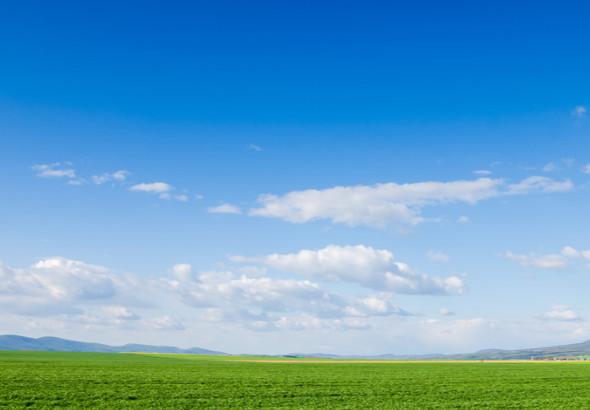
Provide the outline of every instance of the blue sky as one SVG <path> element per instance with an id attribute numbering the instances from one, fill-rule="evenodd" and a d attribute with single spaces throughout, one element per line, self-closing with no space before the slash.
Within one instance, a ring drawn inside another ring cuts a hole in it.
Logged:
<path id="1" fill-rule="evenodd" d="M 580 1 L 558 6 L 544 2 L 492 3 L 422 3 L 263 2 L 128 2 L 124 3 L 24 2 L 0 5 L 0 185 L 0 333 L 47 335 L 117 344 L 131 342 L 203 347 L 235 353 L 319 352 L 349 354 L 460 352 L 492 347 L 512 348 L 574 342 L 590 339 L 590 307 L 585 298 L 590 279 L 588 200 L 590 107 L 587 5 Z"/>

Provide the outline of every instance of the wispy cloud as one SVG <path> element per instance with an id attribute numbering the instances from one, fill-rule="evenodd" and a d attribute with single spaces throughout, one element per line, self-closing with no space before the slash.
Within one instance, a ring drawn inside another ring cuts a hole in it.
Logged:
<path id="1" fill-rule="evenodd" d="M 587 108 L 583 106 L 577 106 L 573 109 L 572 114 L 572 115 L 578 118 L 582 118 L 586 116 L 587 110 Z"/>
<path id="2" fill-rule="evenodd" d="M 70 166 L 70 163 L 65 163 L 55 162 L 57 163 L 47 164 L 35 165 L 30 168 L 38 172 L 37 175 L 38 177 L 47 178 L 59 178 L 63 177 L 70 178 L 76 178 L 75 169 L 71 168 L 63 168 L 63 166 Z"/>
<path id="3" fill-rule="evenodd" d="M 249 145 L 249 147 L 250 149 L 258 152 L 262 151 L 262 148 L 259 146 L 253 143 Z"/>
<path id="4" fill-rule="evenodd" d="M 210 213 L 220 213 L 237 214 L 241 214 L 242 212 L 239 208 L 230 204 L 226 203 L 223 204 L 216 207 L 209 208 L 208 211 Z"/>
<path id="5" fill-rule="evenodd" d="M 533 267 L 552 270 L 559 270 L 567 267 L 567 259 L 562 255 L 557 254 L 541 255 L 537 255 L 533 252 L 528 255 L 520 254 L 514 254 L 510 252 L 506 252 L 505 257 L 526 267 Z"/>
<path id="6" fill-rule="evenodd" d="M 425 182 L 406 184 L 387 183 L 370 186 L 341 186 L 320 190 L 311 189 L 302 191 L 293 191 L 281 196 L 267 194 L 257 198 L 261 206 L 249 210 L 248 215 L 278 218 L 294 223 L 303 223 L 326 218 L 334 223 L 343 223 L 350 226 L 363 225 L 382 228 L 391 223 L 399 223 L 415 225 L 428 221 L 421 214 L 421 208 L 459 202 L 474 204 L 482 200 L 505 195 L 520 195 L 537 193 L 563 192 L 573 189 L 573 183 L 569 180 L 557 181 L 543 176 L 532 176 L 514 184 L 507 185 L 503 179 L 480 178 L 472 181 L 462 180 L 447 182 Z"/>
<path id="7" fill-rule="evenodd" d="M 116 181 L 120 182 L 125 180 L 127 176 L 131 174 L 128 170 L 120 170 L 112 173 L 104 173 L 100 175 L 94 175 L 90 178 L 94 184 L 100 185 L 105 183 L 109 181 Z"/>
<path id="8" fill-rule="evenodd" d="M 489 170 L 477 170 L 475 171 L 472 172 L 476 175 L 485 176 L 492 174 L 490 173 L 493 173 Z"/>
<path id="9" fill-rule="evenodd" d="M 433 251 L 431 250 L 427 252 L 427 258 L 431 261 L 436 261 L 448 263 L 450 260 L 449 256 L 439 251 Z"/>

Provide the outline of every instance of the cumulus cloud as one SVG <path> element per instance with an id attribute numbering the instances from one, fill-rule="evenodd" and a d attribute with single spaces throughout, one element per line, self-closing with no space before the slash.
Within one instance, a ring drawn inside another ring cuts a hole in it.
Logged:
<path id="1" fill-rule="evenodd" d="M 548 163 L 541 169 L 545 172 L 550 172 L 556 170 L 557 168 L 554 162 L 550 162 Z"/>
<path id="2" fill-rule="evenodd" d="M 44 178 L 59 178 L 64 177 L 71 178 L 75 178 L 75 170 L 71 168 L 63 168 L 64 165 L 68 166 L 72 164 L 68 163 L 63 164 L 59 162 L 55 162 L 57 163 L 47 164 L 35 165 L 30 168 L 38 172 L 36 176 Z"/>
<path id="3" fill-rule="evenodd" d="M 587 164 L 583 166 L 581 170 L 584 174 L 590 174 L 590 164 Z"/>
<path id="4" fill-rule="evenodd" d="M 278 218 L 294 223 L 303 223 L 326 218 L 334 223 L 343 223 L 350 226 L 363 225 L 381 228 L 391 223 L 400 223 L 415 225 L 427 221 L 421 214 L 421 208 L 459 202 L 474 204 L 482 200 L 505 195 L 557 192 L 567 191 L 574 187 L 570 180 L 556 181 L 542 176 L 534 176 L 505 187 L 505 181 L 501 179 L 481 178 L 472 181 L 464 180 L 445 182 L 424 182 L 408 184 L 387 183 L 370 186 L 341 186 L 320 190 L 311 189 L 302 191 L 293 191 L 281 196 L 266 194 L 258 197 L 259 207 L 248 210 L 249 215 Z"/>
<path id="5" fill-rule="evenodd" d="M 567 267 L 567 261 L 563 255 L 556 254 L 542 255 L 536 255 L 535 253 L 531 253 L 528 255 L 518 254 L 514 254 L 510 252 L 506 252 L 505 257 L 526 267 L 533 267 L 552 270 L 559 270 Z"/>
<path id="6" fill-rule="evenodd" d="M 13 269 L 0 264 L 0 306 L 7 312 L 46 315 L 61 313 L 79 313 L 83 310 L 79 307 L 81 302 L 96 301 L 112 299 L 115 294 L 115 285 L 111 272 L 105 268 L 63 258 L 49 258 L 40 261 L 26 269 Z"/>
<path id="7" fill-rule="evenodd" d="M 547 312 L 542 317 L 549 320 L 566 321 L 572 321 L 581 320 L 578 314 L 566 306 L 564 305 L 559 305 L 553 307 L 551 311 Z"/>
<path id="8" fill-rule="evenodd" d="M 308 279 L 267 277 L 266 267 L 249 265 L 239 269 L 198 272 L 190 264 L 176 264 L 161 276 L 144 276 L 115 271 L 104 267 L 60 257 L 44 259 L 26 268 L 15 269 L 0 264 L 0 309 L 3 315 L 14 315 L 33 322 L 49 321 L 56 325 L 63 324 L 99 329 L 110 327 L 125 329 L 181 330 L 186 327 L 176 315 L 191 317 L 191 323 L 208 322 L 236 324 L 252 330 L 349 329 L 370 328 L 376 319 L 391 316 L 405 317 L 413 315 L 393 303 L 394 296 L 390 289 L 398 289 L 407 293 L 445 293 L 463 288 L 461 283 L 429 277 L 413 273 L 387 273 L 398 268 L 387 253 L 373 251 L 376 260 L 359 261 L 358 266 L 376 270 L 388 269 L 384 274 L 383 283 L 393 283 L 376 292 L 342 295 Z M 330 271 L 351 257 L 344 257 L 344 261 L 338 260 L 333 261 L 334 266 L 322 268 Z"/>
<path id="9" fill-rule="evenodd" d="M 447 308 L 439 308 L 438 311 L 440 314 L 445 316 L 454 315 L 454 312 Z"/>
<path id="10" fill-rule="evenodd" d="M 172 186 L 166 183 L 162 182 L 154 182 L 152 183 L 142 183 L 134 185 L 129 188 L 130 191 L 145 192 L 151 194 L 158 194 L 161 199 L 170 199 L 170 191 L 175 190 Z"/>
<path id="11" fill-rule="evenodd" d="M 223 204 L 216 207 L 209 208 L 208 211 L 210 213 L 222 213 L 237 214 L 241 214 L 242 212 L 239 208 L 230 204 L 226 203 Z"/>
<path id="12" fill-rule="evenodd" d="M 285 279 L 266 277 L 250 277 L 227 271 L 215 271 L 196 274 L 189 265 L 176 265 L 172 271 L 174 279 L 162 281 L 165 290 L 178 298 L 185 304 L 205 310 L 204 318 L 208 321 L 239 323 L 253 330 L 266 331 L 283 329 L 298 330 L 308 328 L 342 326 L 346 323 L 350 325 L 352 319 L 358 320 L 374 317 L 395 315 L 406 316 L 411 314 L 391 303 L 392 294 L 365 295 L 350 297 L 342 297 L 335 293 L 326 290 L 316 283 L 306 280 Z"/>
<path id="13" fill-rule="evenodd" d="M 330 245 L 320 250 L 303 250 L 294 254 L 274 254 L 258 257 L 233 256 L 229 258 L 236 262 L 254 262 L 284 271 L 332 282 L 346 282 L 357 283 L 367 288 L 410 294 L 448 294 L 454 292 L 462 293 L 466 287 L 460 278 L 453 276 L 444 279 L 425 275 L 415 272 L 406 264 L 394 261 L 394 255 L 386 250 L 378 250 L 361 245 L 355 246 L 343 246 Z"/>
<path id="14" fill-rule="evenodd" d="M 128 170 L 120 170 L 112 173 L 104 173 L 100 175 L 94 175 L 90 178 L 94 184 L 100 185 L 105 183 L 109 181 L 116 181 L 120 182 L 125 180 L 127 176 L 131 174 Z"/>
<path id="15" fill-rule="evenodd" d="M 462 223 L 466 223 L 470 221 L 469 217 L 465 216 L 460 216 L 458 220 L 458 221 Z"/>

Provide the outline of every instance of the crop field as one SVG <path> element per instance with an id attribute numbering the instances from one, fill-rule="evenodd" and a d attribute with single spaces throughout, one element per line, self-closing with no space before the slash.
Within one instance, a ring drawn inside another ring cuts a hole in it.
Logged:
<path id="1" fill-rule="evenodd" d="M 282 360 L 267 358 L 173 355 L 46 352 L 0 352 L 0 407 L 11 408 L 75 407 L 82 408 L 193 408 L 198 407 L 221 408 L 527 408 L 590 408 L 590 363 L 519 362 L 378 362 L 294 359 Z"/>

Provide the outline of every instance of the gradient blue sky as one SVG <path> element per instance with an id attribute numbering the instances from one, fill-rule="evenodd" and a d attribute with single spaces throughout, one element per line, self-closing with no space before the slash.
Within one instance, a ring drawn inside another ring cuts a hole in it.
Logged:
<path id="1" fill-rule="evenodd" d="M 458 352 L 493 347 L 512 348 L 574 342 L 590 338 L 590 309 L 586 294 L 590 284 L 589 147 L 590 72 L 588 6 L 585 2 L 412 2 L 222 2 L 23 2 L 0 3 L 0 333 L 55 336 L 108 343 L 131 342 L 203 347 L 235 353 L 321 352 L 351 354 Z"/>

